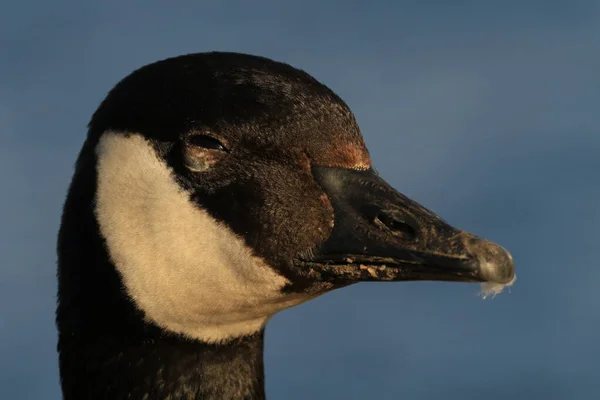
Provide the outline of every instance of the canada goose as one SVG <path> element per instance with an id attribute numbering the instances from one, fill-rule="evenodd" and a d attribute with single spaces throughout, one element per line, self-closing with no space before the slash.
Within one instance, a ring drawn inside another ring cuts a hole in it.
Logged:
<path id="1" fill-rule="evenodd" d="M 506 284 L 515 277 L 511 255 L 498 245 L 451 227 L 432 212 L 394 190 L 375 171 L 352 112 L 336 94 L 303 71 L 268 59 L 244 54 L 214 52 L 188 55 L 155 62 L 134 72 L 115 86 L 93 115 L 86 140 L 79 155 L 64 208 L 58 243 L 58 344 L 62 390 L 64 399 L 264 399 L 263 334 L 266 321 L 275 313 L 314 298 L 326 292 L 361 281 L 396 280 L 436 280 Z"/>

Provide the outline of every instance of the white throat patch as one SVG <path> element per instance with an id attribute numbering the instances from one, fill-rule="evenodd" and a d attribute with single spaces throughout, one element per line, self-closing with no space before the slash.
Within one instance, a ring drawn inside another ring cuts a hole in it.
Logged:
<path id="1" fill-rule="evenodd" d="M 288 281 L 265 264 L 263 260 L 255 256 L 239 237 L 190 201 L 189 196 L 176 182 L 169 167 L 158 158 L 152 146 L 140 135 L 126 135 L 116 132 L 105 132 L 100 139 L 97 148 L 97 170 L 96 217 L 112 261 L 120 273 L 129 296 L 151 321 L 168 330 L 209 342 L 217 342 L 259 331 L 270 316 L 279 311 L 310 299 L 308 295 L 281 295 L 281 289 Z"/>

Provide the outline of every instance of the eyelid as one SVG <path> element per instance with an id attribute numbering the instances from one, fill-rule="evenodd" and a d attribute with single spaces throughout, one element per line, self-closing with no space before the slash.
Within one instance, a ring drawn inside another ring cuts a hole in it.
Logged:
<path id="1" fill-rule="evenodd" d="M 205 133 L 196 133 L 198 134 L 193 134 L 187 137 L 186 140 L 187 143 L 193 146 L 214 150 L 229 152 L 228 147 L 219 139 L 209 134 Z"/>

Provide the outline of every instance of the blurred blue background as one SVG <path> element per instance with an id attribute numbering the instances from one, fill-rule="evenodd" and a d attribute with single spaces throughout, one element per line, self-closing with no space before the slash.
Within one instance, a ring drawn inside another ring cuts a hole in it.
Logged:
<path id="1" fill-rule="evenodd" d="M 55 239 L 62 204 L 89 118 L 112 85 L 136 68 L 156 60 L 185 53 L 218 50 L 238 51 L 266 56 L 302 68 L 336 91 L 353 109 L 378 170 L 393 186 L 439 213 L 452 224 L 496 241 L 512 251 L 518 267 L 515 287 L 492 300 L 478 298 L 478 285 L 439 283 L 363 283 L 328 295 L 275 316 L 268 326 L 266 351 L 267 395 L 272 399 L 600 399 L 600 311 L 598 251 L 600 244 L 600 1 L 264 1 L 178 2 L 140 1 L 67 2 L 4 2 L 0 7 L 0 314 L 0 399 L 59 399 L 55 324 Z"/>

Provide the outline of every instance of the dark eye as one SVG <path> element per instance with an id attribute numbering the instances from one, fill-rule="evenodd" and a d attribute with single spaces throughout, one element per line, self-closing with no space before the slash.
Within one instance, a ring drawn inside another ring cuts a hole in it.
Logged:
<path id="1" fill-rule="evenodd" d="M 215 150 L 223 151 L 227 151 L 224 145 L 218 140 L 210 136 L 206 135 L 194 135 L 187 138 L 187 142 L 191 145 L 208 149 Z"/>

